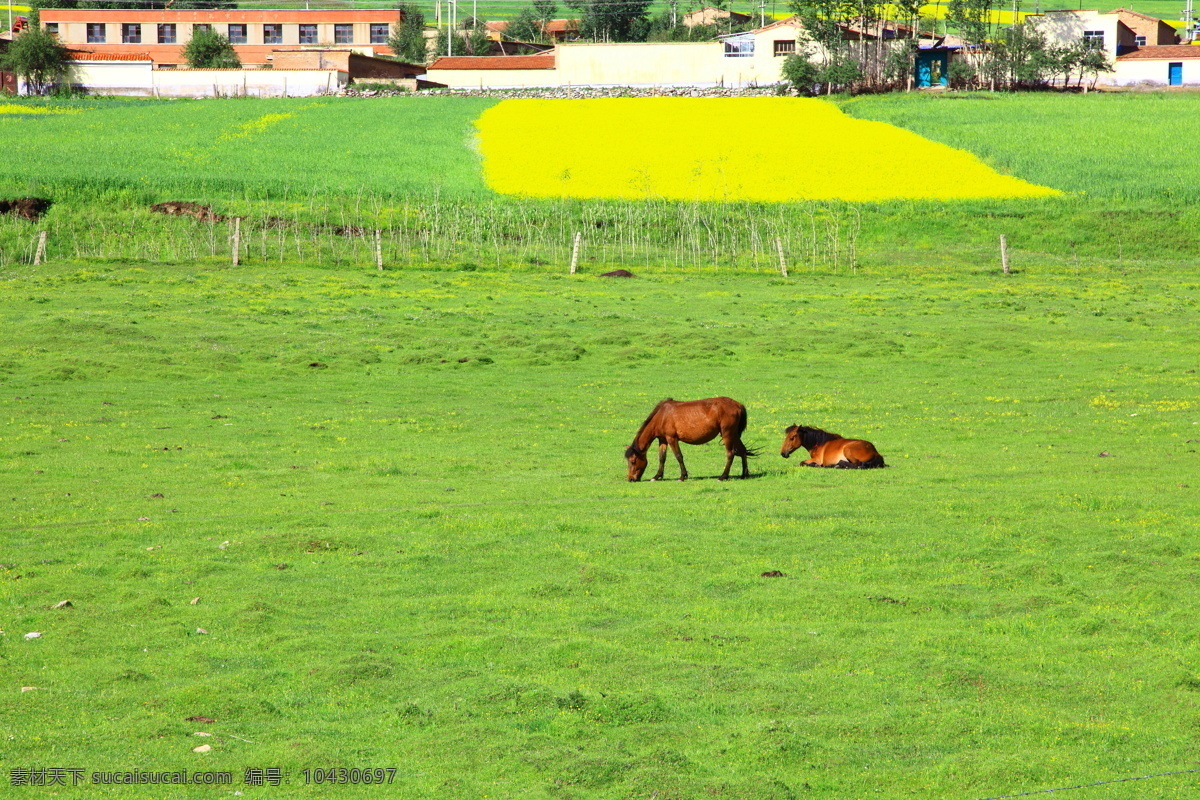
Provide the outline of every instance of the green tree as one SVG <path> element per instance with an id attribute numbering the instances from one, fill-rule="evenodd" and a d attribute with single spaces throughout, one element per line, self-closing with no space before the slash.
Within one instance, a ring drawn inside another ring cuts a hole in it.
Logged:
<path id="1" fill-rule="evenodd" d="M 0 63 L 4 68 L 17 74 L 25 83 L 30 94 L 44 94 L 68 73 L 69 61 L 66 49 L 58 41 L 56 36 L 45 31 L 41 26 L 38 8 L 33 6 L 29 14 L 27 26 L 10 44 L 8 49 L 0 58 Z"/>
<path id="2" fill-rule="evenodd" d="M 842 27 L 853 13 L 853 6 L 845 0 L 793 0 L 789 5 L 802 24 L 805 39 L 820 44 L 824 52 L 824 58 L 827 64 L 843 40 Z"/>
<path id="3" fill-rule="evenodd" d="M 423 14 L 414 2 L 398 4 L 399 23 L 394 26 L 387 43 L 395 58 L 402 61 L 423 64 L 427 57 L 427 47 L 424 35 L 425 22 Z"/>
<path id="4" fill-rule="evenodd" d="M 597 41 L 621 42 L 644 41 L 649 32 L 649 9 L 654 0 L 569 0 L 568 6 L 580 11 L 579 28 L 581 37 Z"/>
<path id="5" fill-rule="evenodd" d="M 863 78 L 863 74 L 860 64 L 846 48 L 833 52 L 831 59 L 818 72 L 818 81 L 825 85 L 827 94 L 837 91 L 851 91 L 854 84 Z"/>
<path id="6" fill-rule="evenodd" d="M 917 49 L 915 43 L 911 46 L 899 46 L 891 48 L 887 53 L 883 68 L 883 80 L 893 88 L 905 88 L 914 74 Z"/>
<path id="7" fill-rule="evenodd" d="M 521 42 L 545 42 L 544 25 L 536 10 L 528 6 L 521 9 L 514 18 L 510 20 L 505 30 L 505 36 L 510 39 Z"/>
<path id="8" fill-rule="evenodd" d="M 194 69 L 241 68 L 240 58 L 226 37 L 210 28 L 193 28 L 192 36 L 184 48 L 183 55 L 190 67 Z"/>
<path id="9" fill-rule="evenodd" d="M 532 8 L 537 18 L 541 25 L 541 32 L 544 37 L 546 33 L 546 27 L 553 18 L 557 10 L 557 3 L 553 0 L 533 0 Z"/>
<path id="10" fill-rule="evenodd" d="M 486 29 L 480 20 L 469 18 L 461 24 L 459 29 L 453 31 L 448 27 L 444 27 L 438 30 L 435 47 L 436 56 L 479 56 L 486 55 L 492 45 Z"/>
<path id="11" fill-rule="evenodd" d="M 794 53 L 787 56 L 781 68 L 781 72 L 785 81 L 800 94 L 808 96 L 815 94 L 817 86 L 820 81 L 820 67 L 810 61 L 806 55 L 801 53 Z"/>

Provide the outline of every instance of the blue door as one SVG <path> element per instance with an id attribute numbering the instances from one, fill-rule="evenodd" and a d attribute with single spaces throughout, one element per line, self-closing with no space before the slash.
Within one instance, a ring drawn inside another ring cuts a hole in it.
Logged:
<path id="1" fill-rule="evenodd" d="M 930 52 L 926 51 L 918 54 L 916 61 L 916 88 L 930 87 L 936 85 L 944 86 L 948 85 L 947 72 L 948 54 L 944 52 Z"/>
<path id="2" fill-rule="evenodd" d="M 916 86 L 920 88 L 932 86 L 932 61 L 922 53 L 917 60 L 917 75 Z"/>
<path id="3" fill-rule="evenodd" d="M 1183 62 L 1169 62 L 1168 71 L 1168 84 L 1171 86 L 1179 86 L 1183 84 L 1182 73 Z"/>

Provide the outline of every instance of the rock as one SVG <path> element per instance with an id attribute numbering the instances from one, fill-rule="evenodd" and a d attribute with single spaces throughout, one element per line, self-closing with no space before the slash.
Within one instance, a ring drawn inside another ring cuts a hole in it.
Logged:
<path id="1" fill-rule="evenodd" d="M 212 749 L 211 745 L 205 744 L 196 747 L 192 749 L 192 752 L 199 753 L 206 753 L 211 751 Z"/>
<path id="2" fill-rule="evenodd" d="M 69 600 L 63 600 L 50 607 L 52 610 L 56 610 L 69 608 L 73 608 L 73 603 Z"/>

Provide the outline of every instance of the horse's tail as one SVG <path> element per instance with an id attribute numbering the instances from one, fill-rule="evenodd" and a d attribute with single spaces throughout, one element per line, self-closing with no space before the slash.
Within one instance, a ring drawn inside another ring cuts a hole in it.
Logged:
<path id="1" fill-rule="evenodd" d="M 757 457 L 760 453 L 759 449 L 746 447 L 741 438 L 747 427 L 748 423 L 748 415 L 744 406 L 739 403 L 736 422 L 737 440 L 741 446 L 742 452 L 740 455 L 747 457 Z"/>

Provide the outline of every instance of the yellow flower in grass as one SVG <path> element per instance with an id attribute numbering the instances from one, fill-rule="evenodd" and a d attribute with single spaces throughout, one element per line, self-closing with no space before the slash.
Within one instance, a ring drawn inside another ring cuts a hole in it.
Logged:
<path id="1" fill-rule="evenodd" d="M 14 103 L 0 103 L 0 114 L 72 114 L 79 113 L 79 109 L 43 106 L 31 106 Z"/>
<path id="2" fill-rule="evenodd" d="M 477 121 L 486 182 L 496 192 L 545 197 L 617 198 L 780 202 L 798 200 L 882 201 L 896 199 L 1004 198 L 1055 195 L 1057 191 L 997 173 L 970 153 L 939 144 L 890 124 L 849 118 L 834 105 L 821 100 L 793 98 L 671 98 L 667 97 L 564 100 L 513 99 L 492 106 Z"/>

